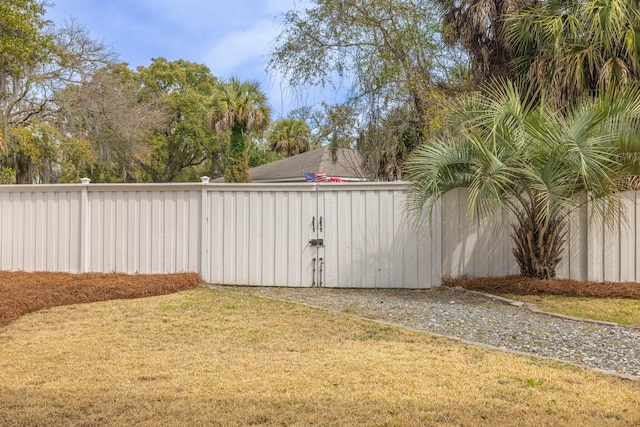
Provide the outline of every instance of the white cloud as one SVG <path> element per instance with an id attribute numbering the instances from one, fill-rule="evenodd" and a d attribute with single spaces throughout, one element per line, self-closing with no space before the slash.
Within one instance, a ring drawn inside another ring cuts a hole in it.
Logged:
<path id="1" fill-rule="evenodd" d="M 221 77 L 229 77 L 238 73 L 245 78 L 259 79 L 259 74 L 251 77 L 249 73 L 263 74 L 267 62 L 267 58 L 272 46 L 273 41 L 279 32 L 279 26 L 277 22 L 263 19 L 255 22 L 247 29 L 233 31 L 225 34 L 222 38 L 218 39 L 205 55 L 206 62 L 215 74 Z"/>

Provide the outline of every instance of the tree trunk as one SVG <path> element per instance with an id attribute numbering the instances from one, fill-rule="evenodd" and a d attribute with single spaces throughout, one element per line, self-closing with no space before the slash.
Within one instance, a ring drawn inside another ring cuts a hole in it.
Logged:
<path id="1" fill-rule="evenodd" d="M 540 206 L 529 206 L 524 210 L 516 213 L 517 222 L 511 225 L 511 237 L 515 245 L 513 253 L 519 265 L 522 276 L 541 279 L 553 279 L 556 275 L 556 267 L 562 258 L 563 246 L 565 241 L 566 231 L 565 223 L 557 218 L 551 218 L 545 226 L 545 217 Z"/>
<path id="2" fill-rule="evenodd" d="M 229 154 L 224 176 L 226 183 L 245 183 L 250 182 L 250 177 L 248 171 L 248 165 L 246 139 L 241 129 L 234 128 L 231 132 Z"/>

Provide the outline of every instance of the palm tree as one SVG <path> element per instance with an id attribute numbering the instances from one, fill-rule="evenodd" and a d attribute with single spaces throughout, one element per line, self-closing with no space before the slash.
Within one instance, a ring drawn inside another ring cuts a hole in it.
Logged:
<path id="1" fill-rule="evenodd" d="M 287 157 L 305 152 L 311 150 L 310 137 L 310 130 L 307 124 L 302 120 L 290 118 L 286 118 L 277 121 L 268 135 L 267 139 L 271 150 L 280 153 L 284 153 Z"/>
<path id="2" fill-rule="evenodd" d="M 224 177 L 226 182 L 250 182 L 247 151 L 248 147 L 247 138 L 253 133 L 266 130 L 270 121 L 270 109 L 267 105 L 266 95 L 261 91 L 257 82 L 240 82 L 237 78 L 233 78 L 227 83 L 220 83 L 215 86 L 213 97 L 213 104 L 209 116 L 210 124 L 220 133 L 230 131 L 230 142 Z"/>
<path id="3" fill-rule="evenodd" d="M 640 8 L 637 0 L 546 0 L 534 6 L 522 9 L 508 19 L 506 38 L 513 51 L 516 68 L 536 86 L 546 88 L 558 107 L 569 104 L 585 93 L 592 96 L 599 90 L 612 85 L 617 85 L 640 78 Z"/>
<path id="4" fill-rule="evenodd" d="M 640 150 L 640 84 L 629 85 L 623 90 L 610 90 L 596 98 L 585 98 L 573 107 L 559 112 L 536 94 L 525 93 L 515 84 L 510 82 L 495 83 L 486 88 L 485 94 L 469 94 L 455 108 L 450 133 L 430 141 L 414 152 L 408 163 L 408 175 L 412 185 L 410 199 L 414 214 L 419 215 L 430 212 L 436 202 L 450 189 L 465 187 L 469 189 L 469 208 L 473 219 L 488 217 L 500 211 L 516 219 L 510 226 L 515 256 L 524 277 L 554 278 L 557 264 L 561 260 L 568 216 L 583 202 L 585 194 L 591 205 L 593 215 L 609 221 L 619 205 L 618 193 L 624 186 L 623 178 L 629 167 L 639 162 L 630 162 L 627 153 Z"/>
<path id="5" fill-rule="evenodd" d="M 453 46 L 461 45 L 469 55 L 471 70 L 474 82 L 478 85 L 490 78 L 510 78 L 515 77 L 515 71 L 512 66 L 512 52 L 505 38 L 506 32 L 506 17 L 517 12 L 524 5 L 535 3 L 535 0 L 435 0 L 443 12 L 443 38 L 446 44 Z"/>

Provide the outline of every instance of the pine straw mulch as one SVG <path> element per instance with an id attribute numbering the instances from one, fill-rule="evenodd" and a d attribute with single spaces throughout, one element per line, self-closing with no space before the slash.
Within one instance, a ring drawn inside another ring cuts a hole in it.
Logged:
<path id="1" fill-rule="evenodd" d="M 23 315 L 50 307 L 118 299 L 128 299 L 168 294 L 201 286 L 203 282 L 197 273 L 154 275 L 102 274 L 98 273 L 76 274 L 41 272 L 10 272 L 0 271 L 0 326 L 4 326 Z M 459 286 L 467 289 L 496 294 L 530 295 L 541 294 L 560 295 L 576 297 L 621 298 L 640 299 L 640 283 L 585 282 L 572 280 L 541 280 L 525 278 L 518 276 L 445 279 L 443 284 L 450 287 Z"/>
<path id="2" fill-rule="evenodd" d="M 495 277 L 473 278 L 464 277 L 453 279 L 444 279 L 443 285 L 453 287 L 458 286 L 466 289 L 495 294 L 534 295 L 538 294 L 559 295 L 574 297 L 615 298 L 640 299 L 640 283 L 632 282 L 615 283 L 611 282 L 592 282 L 562 279 L 545 280 L 528 278 L 520 276 L 508 276 L 504 277 Z"/>
<path id="3" fill-rule="evenodd" d="M 127 299 L 162 295 L 198 287 L 203 283 L 200 276 L 195 273 L 156 275 L 103 274 L 97 273 L 75 274 L 44 272 L 10 272 L 0 271 L 0 327 L 5 325 L 25 314 L 51 307 L 117 299 Z"/>

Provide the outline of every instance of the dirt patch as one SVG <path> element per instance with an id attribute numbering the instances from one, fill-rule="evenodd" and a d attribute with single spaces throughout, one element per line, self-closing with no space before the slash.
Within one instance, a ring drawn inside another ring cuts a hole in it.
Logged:
<path id="1" fill-rule="evenodd" d="M 534 295 L 540 294 L 559 295 L 574 297 L 617 298 L 640 299 L 640 283 L 632 282 L 617 283 L 609 282 L 592 282 L 562 279 L 546 280 L 527 278 L 520 276 L 468 278 L 445 279 L 442 284 L 453 287 L 458 286 L 466 289 L 495 294 Z"/>
<path id="2" fill-rule="evenodd" d="M 97 273 L 77 274 L 42 272 L 6 272 L 0 271 L 0 326 L 5 325 L 25 314 L 50 307 L 117 299 L 128 299 L 167 294 L 200 286 L 202 281 L 199 275 L 195 273 L 156 275 L 101 274 Z"/>

